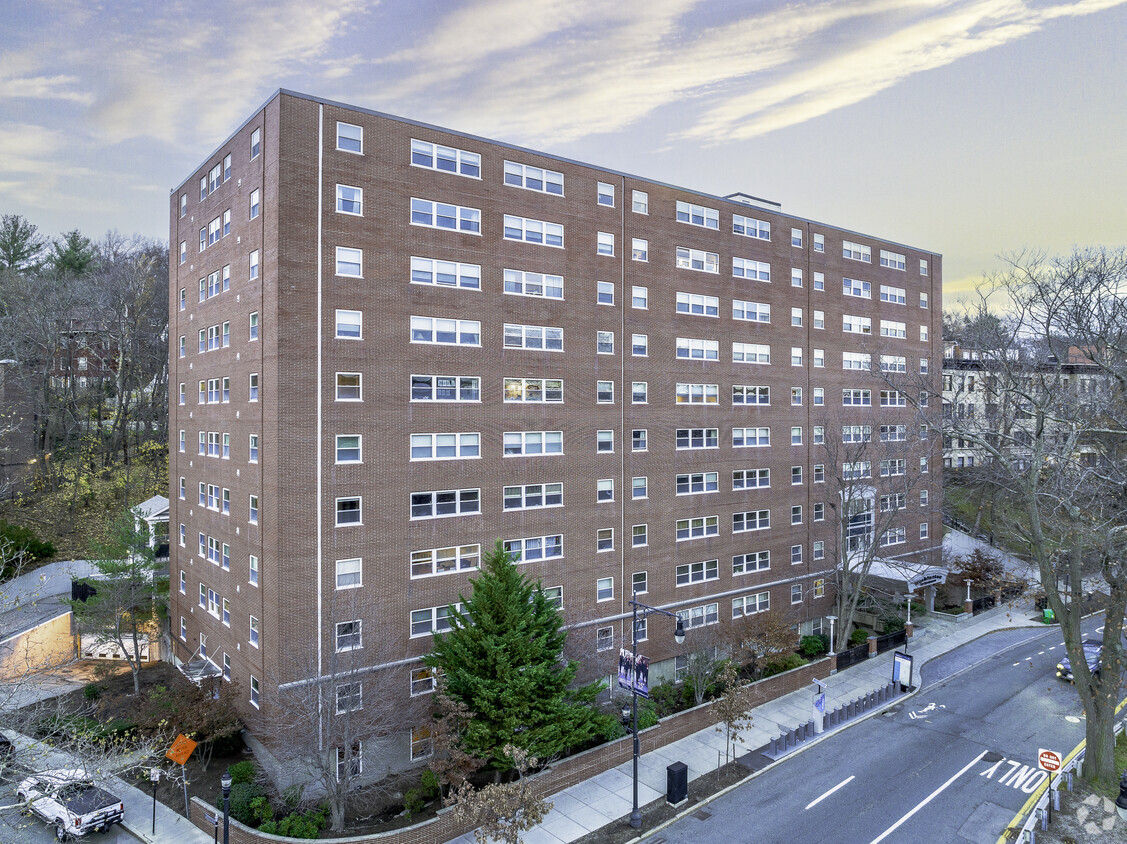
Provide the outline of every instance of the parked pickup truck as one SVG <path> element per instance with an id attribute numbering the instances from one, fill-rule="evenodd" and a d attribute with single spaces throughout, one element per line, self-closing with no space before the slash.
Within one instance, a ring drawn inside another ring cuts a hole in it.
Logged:
<path id="1" fill-rule="evenodd" d="M 17 795 L 19 800 L 26 803 L 29 810 L 54 827 L 57 840 L 65 841 L 72 837 L 81 837 L 92 831 L 106 832 L 111 825 L 122 821 L 124 813 L 123 803 L 119 798 L 99 787 L 82 770 L 52 770 L 37 774 L 22 781 L 18 786 Z"/>
<path id="2" fill-rule="evenodd" d="M 1103 644 L 1102 640 L 1094 639 L 1083 639 L 1082 648 L 1089 671 L 1098 678 L 1101 666 L 1101 652 Z M 1066 655 L 1057 665 L 1056 676 L 1068 682 L 1074 682 L 1074 675 L 1070 660 Z"/>

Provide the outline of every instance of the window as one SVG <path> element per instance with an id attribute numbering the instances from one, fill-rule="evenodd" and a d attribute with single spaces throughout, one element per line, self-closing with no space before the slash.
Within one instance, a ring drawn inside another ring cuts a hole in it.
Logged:
<path id="1" fill-rule="evenodd" d="M 252 524 L 257 524 L 259 515 L 259 499 L 257 495 L 249 495 L 249 516 L 248 521 Z"/>
<path id="2" fill-rule="evenodd" d="M 632 574 L 632 589 L 635 594 L 645 594 L 648 590 L 648 572 L 636 572 Z"/>
<path id="3" fill-rule="evenodd" d="M 816 291 L 825 291 L 825 278 L 824 273 L 815 271 L 813 274 L 813 289 Z"/>
<path id="4" fill-rule="evenodd" d="M 363 127 L 341 122 L 337 122 L 337 139 L 336 150 L 345 151 L 359 154 L 363 154 Z"/>
<path id="5" fill-rule="evenodd" d="M 719 311 L 719 301 L 718 297 L 678 292 L 676 296 L 676 312 L 694 315 L 703 315 L 711 317 L 718 317 Z"/>
<path id="6" fill-rule="evenodd" d="M 411 401 L 478 402 L 481 396 L 480 377 L 423 375 L 411 375 Z M 355 399 L 360 400 L 360 390 L 359 374 L 356 374 L 356 390 Z M 338 373 L 338 400 L 340 399 L 339 390 L 341 373 Z"/>
<path id="7" fill-rule="evenodd" d="M 892 512 L 905 508 L 906 500 L 906 493 L 892 493 L 894 494 L 881 495 L 879 503 L 880 512 Z"/>
<path id="8" fill-rule="evenodd" d="M 336 747 L 337 756 L 336 775 L 338 781 L 344 781 L 352 777 L 359 777 L 362 773 L 363 766 L 362 749 L 362 742 L 358 740 L 353 743 L 350 749 Z"/>
<path id="9" fill-rule="evenodd" d="M 249 644 L 257 648 L 260 646 L 260 631 L 259 620 L 253 616 L 249 616 Z"/>
<path id="10" fill-rule="evenodd" d="M 551 483 L 547 484 L 533 484 L 510 486 L 503 487 L 503 506 L 505 510 L 532 509 L 562 506 L 562 483 Z"/>
<path id="11" fill-rule="evenodd" d="M 410 576 L 414 578 L 441 575 L 478 568 L 480 561 L 480 544 L 411 551 L 410 560 Z"/>
<path id="12" fill-rule="evenodd" d="M 680 268 L 712 273 L 719 273 L 719 254 L 685 247 L 676 247 L 676 267 Z"/>
<path id="13" fill-rule="evenodd" d="M 259 336 L 259 316 L 258 312 L 254 312 L 249 315 L 248 326 L 248 342 L 257 340 Z"/>
<path id="14" fill-rule="evenodd" d="M 362 648 L 362 620 L 353 620 L 345 622 L 338 622 L 335 626 L 335 652 L 343 652 Z"/>
<path id="15" fill-rule="evenodd" d="M 644 357 L 648 355 L 648 335 L 644 334 L 633 334 L 631 346 L 632 352 L 632 356 Z"/>
<path id="16" fill-rule="evenodd" d="M 738 320 L 770 323 L 771 319 L 771 308 L 770 304 L 746 301 L 735 299 L 733 302 L 733 319 Z"/>
<path id="17" fill-rule="evenodd" d="M 676 520 L 676 541 L 687 541 L 712 536 L 718 536 L 719 516 L 709 516 Z"/>
<path id="18" fill-rule="evenodd" d="M 855 333 L 865 335 L 871 335 L 871 318 L 845 314 L 843 316 L 843 333 Z"/>
<path id="19" fill-rule="evenodd" d="M 182 264 L 186 263 L 187 257 L 186 241 L 182 241 L 180 244 L 180 258 L 179 263 Z M 181 311 L 185 308 L 181 307 Z M 183 296 L 182 298 L 182 305 L 183 303 Z"/>
<path id="20" fill-rule="evenodd" d="M 551 535 L 504 541 L 504 550 L 508 553 L 515 555 L 515 562 L 522 563 L 542 559 L 563 558 L 562 543 L 562 535 Z"/>
<path id="21" fill-rule="evenodd" d="M 597 502 L 609 502 L 614 500 L 614 483 L 613 479 L 597 479 Z"/>
<path id="22" fill-rule="evenodd" d="M 928 407 L 929 398 L 929 394 L 925 391 L 921 391 L 919 397 L 919 405 L 921 408 Z"/>
<path id="23" fill-rule="evenodd" d="M 770 509 L 763 509 L 733 514 L 733 533 L 747 532 L 770 528 Z"/>
<path id="24" fill-rule="evenodd" d="M 614 399 L 614 385 L 612 381 L 597 381 L 597 403 L 613 403 Z"/>
<path id="25" fill-rule="evenodd" d="M 791 228 L 791 243 L 792 247 L 803 248 L 803 230 L 799 228 Z"/>
<path id="26" fill-rule="evenodd" d="M 791 312 L 791 323 L 792 327 L 803 327 L 803 308 L 796 308 L 792 307 Z"/>
<path id="27" fill-rule="evenodd" d="M 612 600 L 614 595 L 614 590 L 613 585 L 614 581 L 613 577 L 597 578 L 596 586 L 597 602 Z"/>
<path id="28" fill-rule="evenodd" d="M 335 581 L 336 589 L 344 589 L 357 588 L 363 586 L 362 575 L 362 560 L 358 558 L 351 559 L 337 560 L 335 566 Z"/>
<path id="29" fill-rule="evenodd" d="M 905 323 L 885 320 L 880 320 L 880 336 L 885 337 L 904 339 L 906 338 L 906 327 Z"/>
<path id="30" fill-rule="evenodd" d="M 718 603 L 711 603 L 706 605 L 677 611 L 677 615 L 685 628 L 690 628 L 714 624 L 718 623 Z"/>
<path id="31" fill-rule="evenodd" d="M 361 188 L 340 184 L 336 184 L 336 211 L 339 213 L 362 216 L 362 200 L 363 192 Z"/>
<path id="32" fill-rule="evenodd" d="M 680 474 L 676 475 L 676 494 L 680 496 L 714 492 L 718 491 L 718 472 L 703 472 L 699 473 Z"/>
<path id="33" fill-rule="evenodd" d="M 613 430 L 599 430 L 597 433 L 597 452 L 601 453 L 614 452 L 614 447 Z"/>
<path id="34" fill-rule="evenodd" d="M 791 466 L 791 485 L 802 485 L 803 481 L 803 466 Z"/>
<path id="35" fill-rule="evenodd" d="M 816 406 L 824 406 L 825 402 L 824 388 L 820 387 L 815 387 L 813 390 L 813 404 Z"/>
<path id="36" fill-rule="evenodd" d="M 637 190 L 632 190 L 632 211 L 635 213 L 648 214 L 648 193 Z"/>
<path id="37" fill-rule="evenodd" d="M 867 263 L 871 263 L 871 247 L 848 241 L 843 241 L 843 257 Z"/>
<path id="38" fill-rule="evenodd" d="M 563 351 L 563 328 L 553 327 L 510 324 L 504 324 L 504 347 L 535 350 Z"/>
<path id="39" fill-rule="evenodd" d="M 472 178 L 480 178 L 481 159 L 479 154 L 423 141 L 411 139 L 411 165 L 418 167 L 452 173 Z"/>
<path id="40" fill-rule="evenodd" d="M 631 400 L 633 404 L 644 404 L 648 403 L 648 382 L 632 382 Z"/>
<path id="41" fill-rule="evenodd" d="M 791 347 L 791 366 L 802 366 L 803 362 L 803 349 L 800 347 Z"/>
<path id="42" fill-rule="evenodd" d="M 700 562 L 678 565 L 675 570 L 675 582 L 677 587 L 718 579 L 718 559 Z"/>
<path id="43" fill-rule="evenodd" d="M 553 223 L 510 215 L 504 215 L 504 235 L 505 239 L 562 248 L 564 244 L 564 228 L 562 224 Z"/>
<path id="44" fill-rule="evenodd" d="M 892 545 L 901 544 L 906 542 L 906 529 L 903 527 L 896 527 L 888 530 L 881 534 L 880 541 L 881 547 L 887 547 Z"/>
<path id="45" fill-rule="evenodd" d="M 224 652 L 222 656 L 222 665 L 223 677 L 225 681 L 230 681 L 232 676 L 231 669 L 231 662 L 229 654 Z"/>
<path id="46" fill-rule="evenodd" d="M 816 310 L 813 313 L 813 327 L 817 330 L 824 330 L 825 326 L 825 316 L 824 311 Z"/>
<path id="47" fill-rule="evenodd" d="M 901 442 L 906 440 L 906 425 L 879 425 L 879 437 L 881 442 Z"/>
<path id="48" fill-rule="evenodd" d="M 880 406 L 885 407 L 906 407 L 906 394 L 899 391 L 882 390 L 880 393 Z"/>
<path id="49" fill-rule="evenodd" d="M 677 337 L 676 342 L 676 357 L 680 359 L 709 360 L 719 360 L 719 341 L 711 340 Z"/>
<path id="50" fill-rule="evenodd" d="M 336 317 L 336 331 L 335 335 L 337 339 L 362 339 L 362 311 L 336 309 L 335 313 Z"/>
<path id="51" fill-rule="evenodd" d="M 867 389 L 843 389 L 842 393 L 843 397 L 843 406 L 871 406 L 871 391 Z"/>
<path id="52" fill-rule="evenodd" d="M 906 291 L 902 288 L 882 284 L 879 289 L 880 291 L 880 301 L 898 304 L 906 304 Z"/>
<path id="53" fill-rule="evenodd" d="M 687 428 L 676 430 L 676 449 L 695 449 L 718 448 L 718 428 Z"/>
<path id="54" fill-rule="evenodd" d="M 929 470 L 929 458 L 925 457 L 920 457 L 920 470 L 921 474 L 926 474 Z"/>
<path id="55" fill-rule="evenodd" d="M 480 433 L 438 433 L 411 434 L 411 460 L 445 460 L 475 458 L 480 457 Z"/>
<path id="56" fill-rule="evenodd" d="M 648 479 L 644 476 L 632 478 L 632 499 L 644 499 L 648 497 Z"/>
<path id="57" fill-rule="evenodd" d="M 411 284 L 417 284 L 454 287 L 479 290 L 481 286 L 481 265 L 412 256 L 411 261 Z"/>
<path id="58" fill-rule="evenodd" d="M 903 271 L 906 269 L 905 255 L 881 249 L 879 253 L 880 266 Z"/>
<path id="59" fill-rule="evenodd" d="M 518 456 L 531 456 L 563 453 L 561 431 L 530 431 L 526 432 L 503 432 L 503 452 L 505 457 Z"/>
<path id="60" fill-rule="evenodd" d="M 842 472 L 842 480 L 849 481 L 872 478 L 870 461 L 844 462 Z"/>
<path id="61" fill-rule="evenodd" d="M 257 708 L 259 708 L 260 698 L 259 680 L 252 675 L 250 677 L 250 703 Z"/>
<path id="62" fill-rule="evenodd" d="M 530 190 L 562 196 L 564 192 L 564 178 L 562 174 L 557 172 L 505 160 L 504 167 L 504 181 L 505 185 L 520 187 Z"/>
<path id="63" fill-rule="evenodd" d="M 648 262 L 648 240 L 637 238 L 632 238 L 632 260 L 643 262 Z"/>
<path id="64" fill-rule="evenodd" d="M 504 391 L 504 402 L 558 403 L 563 401 L 562 389 L 562 381 L 557 379 L 537 379 L 505 378 L 503 387 Z"/>
<path id="65" fill-rule="evenodd" d="M 250 192 L 250 219 L 254 219 L 259 216 L 260 204 L 260 191 L 256 189 Z"/>
<path id="66" fill-rule="evenodd" d="M 802 523 L 802 505 L 793 505 L 791 508 L 791 525 L 797 525 Z"/>
<path id="67" fill-rule="evenodd" d="M 642 547 L 648 545 L 648 525 L 644 524 L 632 525 L 632 547 Z"/>
<path id="68" fill-rule="evenodd" d="M 562 586 L 556 586 L 554 587 L 543 587 L 542 592 L 548 604 L 554 607 L 558 610 L 563 610 Z"/>
<path id="69" fill-rule="evenodd" d="M 607 256 L 614 256 L 615 252 L 614 245 L 614 234 L 606 232 L 597 232 L 597 254 Z"/>
<path id="70" fill-rule="evenodd" d="M 648 429 L 632 429 L 632 451 L 646 451 L 648 446 Z"/>
<path id="71" fill-rule="evenodd" d="M 614 331 L 597 331 L 597 354 L 614 354 Z"/>
<path id="72" fill-rule="evenodd" d="M 613 633 L 613 627 L 609 626 L 597 628 L 596 635 L 596 651 L 605 651 L 613 649 L 614 638 Z"/>
<path id="73" fill-rule="evenodd" d="M 179 340 L 179 352 L 178 356 L 182 358 L 186 356 L 186 339 L 185 335 L 180 335 Z"/>
<path id="74" fill-rule="evenodd" d="M 648 309 L 648 287 L 640 286 L 632 286 L 631 307 L 637 309 Z"/>
<path id="75" fill-rule="evenodd" d="M 799 288 L 803 287 L 803 271 L 798 268 L 791 268 L 791 286 L 794 287 Z"/>
<path id="76" fill-rule="evenodd" d="M 609 207 L 614 207 L 614 196 L 615 190 L 613 184 L 597 182 L 597 204 Z"/>
<path id="77" fill-rule="evenodd" d="M 843 278 L 843 295 L 850 296 L 858 298 L 871 299 L 871 283 L 847 278 Z"/>
<path id="78" fill-rule="evenodd" d="M 410 673 L 410 692 L 411 696 L 416 696 L 424 694 L 433 693 L 436 689 L 436 684 L 437 676 L 435 670 L 428 667 L 412 669 Z"/>
<path id="79" fill-rule="evenodd" d="M 750 447 L 770 447 L 770 427 L 737 427 L 733 429 L 733 448 Z"/>
<path id="80" fill-rule="evenodd" d="M 925 259 L 920 259 L 919 264 L 919 274 L 922 276 L 928 276 L 928 261 Z M 925 299 L 921 299 L 921 307 L 927 307 L 924 303 Z M 921 294 L 921 297 L 926 297 L 926 294 Z"/>
<path id="81" fill-rule="evenodd" d="M 480 346 L 480 321 L 411 316 L 411 343 Z M 506 327 L 506 345 L 508 345 L 508 327 Z"/>
<path id="82" fill-rule="evenodd" d="M 719 216 L 717 210 L 680 201 L 676 202 L 676 221 L 718 230 L 719 226 Z"/>
<path id="83" fill-rule="evenodd" d="M 412 225 L 453 230 L 479 235 L 481 231 L 481 210 L 474 208 L 412 197 L 411 203 L 410 221 Z"/>
<path id="84" fill-rule="evenodd" d="M 906 358 L 902 356 L 884 355 L 883 353 L 880 357 L 880 368 L 882 372 L 897 372 L 901 373 L 906 372 Z"/>
<path id="85" fill-rule="evenodd" d="M 771 234 L 771 227 L 769 222 L 764 221 L 733 214 L 733 233 L 748 237 L 766 240 L 770 240 Z"/>
<path id="86" fill-rule="evenodd" d="M 871 371 L 871 354 L 867 353 L 843 352 L 843 370 Z"/>
<path id="87" fill-rule="evenodd" d="M 462 489 L 411 493 L 410 497 L 411 519 L 425 519 L 461 516 L 480 512 L 480 489 Z"/>
<path id="88" fill-rule="evenodd" d="M 186 288 L 181 288 L 179 294 L 179 310 L 182 311 L 186 309 Z"/>
<path id="89" fill-rule="evenodd" d="M 919 333 L 920 341 L 925 342 L 929 341 L 929 330 L 927 325 L 921 325 L 919 329 Z"/>
<path id="90" fill-rule="evenodd" d="M 254 402 L 258 401 L 259 395 L 259 377 L 257 373 L 251 373 L 248 379 L 248 402 Z M 224 395 L 224 400 L 227 401 L 227 390 L 225 384 Z"/>
<path id="91" fill-rule="evenodd" d="M 770 386 L 733 385 L 733 405 L 770 405 Z"/>
<path id="92" fill-rule="evenodd" d="M 735 277 L 768 282 L 771 280 L 770 271 L 770 265 L 765 262 L 751 260 L 738 257 L 733 257 L 733 276 Z"/>
<path id="93" fill-rule="evenodd" d="M 791 445 L 802 445 L 802 427 L 791 427 Z"/>
<path id="94" fill-rule="evenodd" d="M 813 234 L 813 248 L 815 252 L 824 253 L 825 249 L 825 245 L 824 234 Z"/>
<path id="95" fill-rule="evenodd" d="M 921 374 L 928 374 L 929 370 L 929 359 L 925 357 L 920 359 L 919 364 L 919 369 Z"/>
<path id="96" fill-rule="evenodd" d="M 732 564 L 733 575 L 740 575 L 770 569 L 770 550 L 765 550 L 733 556 Z"/>
<path id="97" fill-rule="evenodd" d="M 825 483 L 825 469 L 824 464 L 814 464 L 813 469 L 813 479 L 815 483 Z"/>
<path id="98" fill-rule="evenodd" d="M 770 364 L 770 345 L 760 344 L 752 344 L 735 342 L 732 344 L 733 352 L 733 362 L 741 362 L 759 364 Z"/>
<path id="99" fill-rule="evenodd" d="M 336 687 L 336 709 L 337 715 L 362 709 L 362 685 L 359 681 L 352 683 L 342 683 Z"/>
<path id="100" fill-rule="evenodd" d="M 340 276 L 362 278 L 362 250 L 344 247 L 336 247 L 336 266 L 335 275 Z"/>
<path id="101" fill-rule="evenodd" d="M 802 584 L 796 584 L 791 585 L 791 605 L 803 603 L 803 588 Z M 800 550 L 802 546 L 792 546 L 792 555 L 793 557 L 793 552 L 796 547 Z"/>
<path id="102" fill-rule="evenodd" d="M 757 488 L 766 488 L 770 487 L 770 468 L 755 469 L 733 470 L 733 491 Z"/>
<path id="103" fill-rule="evenodd" d="M 842 428 L 842 440 L 843 444 L 871 442 L 871 425 L 844 425 Z"/>
<path id="104" fill-rule="evenodd" d="M 357 525 L 362 524 L 362 510 L 360 497 L 336 498 L 336 526 L 340 526 Z"/>
<path id="105" fill-rule="evenodd" d="M 929 538 L 929 524 L 925 522 L 926 523 L 920 523 L 919 531 L 920 535 L 920 539 L 925 539 Z"/>
<path id="106" fill-rule="evenodd" d="M 614 532 L 612 528 L 606 528 L 597 530 L 597 552 L 613 551 L 614 545 L 613 536 Z"/>

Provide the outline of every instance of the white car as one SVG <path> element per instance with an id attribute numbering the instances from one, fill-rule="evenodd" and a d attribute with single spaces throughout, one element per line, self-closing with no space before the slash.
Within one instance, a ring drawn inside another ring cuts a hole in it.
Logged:
<path id="1" fill-rule="evenodd" d="M 18 786 L 17 795 L 19 800 L 27 803 L 27 808 L 48 823 L 54 825 L 57 840 L 65 841 L 72 837 L 81 837 L 92 831 L 106 832 L 111 825 L 123 821 L 124 807 L 120 799 L 94 784 L 93 780 L 82 770 L 52 770 L 36 774 L 22 781 Z"/>

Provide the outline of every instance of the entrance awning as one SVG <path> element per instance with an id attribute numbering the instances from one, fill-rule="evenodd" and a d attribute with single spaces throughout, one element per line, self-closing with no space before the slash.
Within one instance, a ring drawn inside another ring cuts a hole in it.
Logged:
<path id="1" fill-rule="evenodd" d="M 197 686 L 205 679 L 217 678 L 222 676 L 222 669 L 209 658 L 200 656 L 198 650 L 189 661 L 180 664 L 179 669 L 187 678 Z"/>
<path id="2" fill-rule="evenodd" d="M 909 591 L 945 583 L 948 572 L 947 568 L 898 560 L 890 560 L 877 558 L 872 561 L 869 571 L 869 575 L 900 583 L 905 583 Z"/>

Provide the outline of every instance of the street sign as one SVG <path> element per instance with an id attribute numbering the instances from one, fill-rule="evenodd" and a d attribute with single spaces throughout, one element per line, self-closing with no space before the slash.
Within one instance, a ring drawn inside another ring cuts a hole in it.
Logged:
<path id="1" fill-rule="evenodd" d="M 160 767 L 151 767 L 150 770 L 150 780 L 155 783 L 159 782 L 160 776 Z"/>
<path id="2" fill-rule="evenodd" d="M 898 651 L 894 653 L 893 670 L 893 682 L 898 684 L 904 689 L 910 689 L 912 685 L 913 661 L 913 656 Z"/>
<path id="3" fill-rule="evenodd" d="M 197 745 L 195 741 L 180 733 L 169 748 L 165 756 L 177 764 L 184 765 Z"/>
<path id="4" fill-rule="evenodd" d="M 1038 767 L 1050 773 L 1058 772 L 1061 768 L 1062 764 L 1062 760 L 1060 754 L 1054 751 L 1045 749 L 1039 749 L 1038 754 Z"/>

